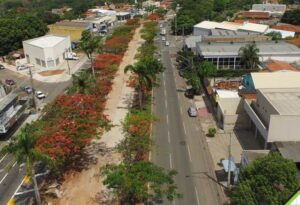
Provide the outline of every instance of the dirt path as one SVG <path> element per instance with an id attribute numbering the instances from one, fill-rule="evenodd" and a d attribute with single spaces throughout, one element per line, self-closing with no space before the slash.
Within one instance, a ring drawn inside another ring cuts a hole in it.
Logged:
<path id="1" fill-rule="evenodd" d="M 138 47 L 143 43 L 140 32 L 141 26 L 136 30 L 133 38 L 129 44 L 128 50 L 125 54 L 114 79 L 112 90 L 108 96 L 107 104 L 105 112 L 109 117 L 115 126 L 108 132 L 103 135 L 100 140 L 94 140 L 92 146 L 103 146 L 103 144 L 110 148 L 115 146 L 123 136 L 120 126 L 120 121 L 122 121 L 128 112 L 128 108 L 130 105 L 134 90 L 126 86 L 126 83 L 129 77 L 129 74 L 124 74 L 124 69 L 127 65 L 135 62 L 134 58 L 137 52 Z M 96 164 L 92 165 L 86 170 L 82 171 L 79 173 L 70 173 L 65 176 L 65 181 L 62 185 L 61 189 L 62 193 L 62 197 L 59 199 L 51 200 L 49 204 L 56 205 L 93 205 L 100 204 L 98 193 L 104 189 L 99 175 L 100 167 L 107 163 L 117 162 L 120 161 L 120 156 L 116 153 L 109 153 L 103 156 L 98 151 L 94 156 L 98 159 Z"/>

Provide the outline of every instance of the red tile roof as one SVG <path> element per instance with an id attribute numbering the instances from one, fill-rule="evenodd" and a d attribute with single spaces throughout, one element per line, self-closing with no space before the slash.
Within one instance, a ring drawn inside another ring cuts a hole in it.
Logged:
<path id="1" fill-rule="evenodd" d="M 286 41 L 290 43 L 291 43 L 300 47 L 300 38 L 296 39 L 292 39 Z"/>
<path id="2" fill-rule="evenodd" d="M 274 61 L 266 65 L 266 67 L 269 71 L 273 72 L 283 70 L 298 71 L 297 68 L 296 68 L 288 63 L 283 61 L 273 60 Z"/>
<path id="3" fill-rule="evenodd" d="M 296 32 L 300 32 L 300 26 L 290 25 L 275 25 L 277 26 L 272 26 L 272 28 L 276 29 L 289 31 Z"/>
<path id="4" fill-rule="evenodd" d="M 271 15 L 267 12 L 258 12 L 244 11 L 246 12 L 241 12 L 240 15 L 245 18 L 249 18 L 260 19 L 268 19 L 270 16 Z"/>
<path id="5" fill-rule="evenodd" d="M 240 23 L 241 24 L 247 21 L 247 22 L 254 23 L 258 23 L 258 21 L 256 20 L 247 20 L 238 19 L 234 20 L 234 23 Z"/>

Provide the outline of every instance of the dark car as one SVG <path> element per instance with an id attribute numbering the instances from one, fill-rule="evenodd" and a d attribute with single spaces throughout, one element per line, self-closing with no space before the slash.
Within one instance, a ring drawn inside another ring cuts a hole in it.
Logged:
<path id="1" fill-rule="evenodd" d="M 15 81 L 11 79 L 6 79 L 5 82 L 6 84 L 12 86 L 10 85 L 15 85 Z"/>
<path id="2" fill-rule="evenodd" d="M 32 93 L 33 91 L 31 87 L 29 86 L 24 86 L 23 88 L 22 86 L 22 90 L 26 92 L 28 94 Z"/>
<path id="3" fill-rule="evenodd" d="M 193 99 L 194 97 L 194 90 L 190 89 L 189 89 L 185 91 L 184 95 L 188 98 Z"/>
<path id="4" fill-rule="evenodd" d="M 0 65 L 0 70 L 2 70 L 6 68 L 1 64 Z"/>
<path id="5" fill-rule="evenodd" d="M 191 99 L 194 98 L 195 95 L 201 95 L 201 90 L 199 89 L 200 90 L 196 90 L 192 88 L 188 89 L 187 89 L 184 94 L 186 97 Z"/>

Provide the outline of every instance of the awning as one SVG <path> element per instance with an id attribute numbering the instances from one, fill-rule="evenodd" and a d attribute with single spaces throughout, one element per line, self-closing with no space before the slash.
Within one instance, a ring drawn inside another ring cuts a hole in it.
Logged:
<path id="1" fill-rule="evenodd" d="M 222 164 L 226 173 L 228 172 L 229 164 L 229 160 L 222 160 Z M 231 160 L 230 169 L 231 172 L 234 172 L 237 168 L 234 161 L 235 160 Z"/>

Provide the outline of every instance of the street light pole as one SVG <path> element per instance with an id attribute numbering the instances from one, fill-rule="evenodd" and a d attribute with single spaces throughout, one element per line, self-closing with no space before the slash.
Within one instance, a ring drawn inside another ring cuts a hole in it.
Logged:
<path id="1" fill-rule="evenodd" d="M 65 58 L 67 62 L 68 70 L 68 74 L 70 75 L 71 74 L 70 71 L 70 67 L 68 59 L 68 50 L 66 48 L 65 52 L 65 56 L 67 53 L 67 57 Z"/>
<path id="2" fill-rule="evenodd" d="M 32 101 L 33 99 L 32 104 L 33 108 L 36 110 L 35 94 L 34 84 L 32 74 L 31 66 L 29 66 L 30 81 L 32 90 Z"/>
<path id="3" fill-rule="evenodd" d="M 229 152 L 228 158 L 229 162 L 228 160 L 228 176 L 227 183 L 227 187 L 230 191 L 231 186 L 231 182 L 230 184 L 231 180 L 231 147 L 232 139 L 231 141 L 232 137 L 231 132 L 229 133 L 230 135 L 230 140 L 228 148 L 228 154 Z"/>

